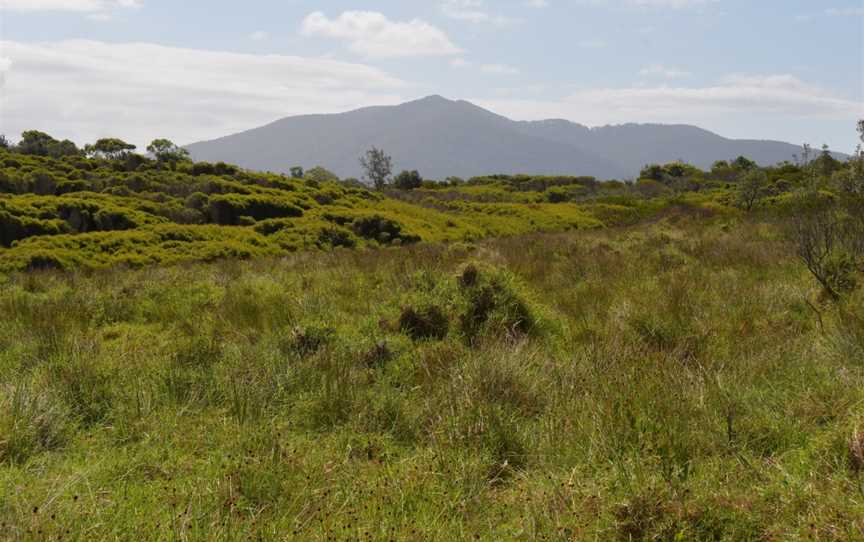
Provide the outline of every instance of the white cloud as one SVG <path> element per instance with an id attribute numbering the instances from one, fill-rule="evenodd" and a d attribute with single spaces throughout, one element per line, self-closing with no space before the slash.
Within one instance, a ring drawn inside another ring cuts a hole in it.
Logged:
<path id="1" fill-rule="evenodd" d="M 455 58 L 450 61 L 451 67 L 458 68 L 466 68 L 471 67 L 472 63 L 462 58 Z"/>
<path id="2" fill-rule="evenodd" d="M 504 64 L 485 64 L 481 66 L 481 70 L 485 73 L 497 75 L 517 75 L 520 73 L 520 69 Z"/>
<path id="3" fill-rule="evenodd" d="M 392 21 L 381 13 L 365 11 L 347 11 L 334 19 L 329 19 L 323 12 L 314 12 L 307 16 L 302 23 L 302 34 L 308 36 L 321 36 L 349 41 L 349 49 L 354 52 L 371 58 L 385 58 L 454 55 L 462 52 L 443 31 L 417 18 L 408 22 Z"/>
<path id="4" fill-rule="evenodd" d="M 264 31 L 255 31 L 249 35 L 249 38 L 254 41 L 263 41 L 268 40 L 270 36 L 268 32 Z"/>
<path id="5" fill-rule="evenodd" d="M 861 118 L 864 113 L 864 104 L 834 94 L 818 86 L 806 83 L 791 75 L 745 76 L 734 75 L 725 78 L 716 85 L 699 87 L 670 86 L 603 88 L 580 90 L 560 100 L 541 101 L 523 100 L 479 100 L 480 104 L 517 119 L 566 118 L 591 125 L 630 122 L 654 122 L 708 124 L 719 119 L 723 120 L 748 118 L 779 119 L 785 122 L 791 119 L 823 119 L 843 120 Z"/>
<path id="6" fill-rule="evenodd" d="M 140 146 L 157 137 L 167 137 L 180 143 L 213 138 L 261 125 L 286 115 L 343 111 L 366 105 L 400 103 L 407 84 L 378 69 L 366 65 L 325 59 L 292 56 L 242 54 L 171 47 L 143 43 L 111 44 L 93 41 L 76 40 L 34 44 L 0 40 L 4 60 L 0 60 L 6 82 L 5 88 L 0 95 L 4 132 L 12 137 L 27 129 L 40 129 L 59 137 L 83 143 L 107 136 L 123 137 Z"/>
<path id="7" fill-rule="evenodd" d="M 519 19 L 493 14 L 486 9 L 484 0 L 444 0 L 441 6 L 442 11 L 445 16 L 453 19 L 475 23 L 486 23 L 498 26 L 505 26 L 520 23 Z M 538 0 L 532 0 L 536 3 Z"/>
<path id="8" fill-rule="evenodd" d="M 527 0 L 523 3 L 528 7 L 535 8 L 545 8 L 549 5 L 547 0 Z"/>
<path id="9" fill-rule="evenodd" d="M 0 0 L 0 9 L 12 11 L 30 12 L 43 11 L 63 11 L 94 12 L 103 11 L 118 7 L 127 8 L 136 8 L 142 5 L 143 0 Z"/>
<path id="10" fill-rule="evenodd" d="M 830 16 L 864 16 L 864 7 L 859 7 L 857 8 L 830 8 L 825 10 L 825 13 Z"/>
<path id="11" fill-rule="evenodd" d="M 686 77 L 690 75 L 690 73 L 679 69 L 668 67 L 662 64 L 653 64 L 647 66 L 640 70 L 639 74 L 648 77 L 656 77 L 666 79 L 674 79 Z"/>

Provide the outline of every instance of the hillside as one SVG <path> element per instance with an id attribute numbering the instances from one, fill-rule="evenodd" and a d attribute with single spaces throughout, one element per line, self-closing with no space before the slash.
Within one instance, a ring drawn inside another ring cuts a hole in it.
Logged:
<path id="1" fill-rule="evenodd" d="M 642 203 L 634 200 L 627 205 L 610 205 L 550 197 L 546 189 L 586 190 L 579 183 L 591 185 L 591 194 L 625 194 L 631 189 L 616 185 L 600 191 L 594 179 L 576 178 L 538 179 L 539 184 L 527 193 L 499 183 L 498 189 L 478 179 L 477 189 L 499 193 L 488 202 L 472 201 L 472 186 L 464 186 L 465 194 L 431 206 L 395 191 L 389 196 L 352 183 L 345 183 L 323 170 L 311 170 L 302 178 L 243 170 L 233 165 L 183 162 L 173 167 L 132 153 L 119 160 L 73 156 L 53 158 L 0 150 L 0 271 L 47 268 L 135 266 L 219 259 L 283 255 L 300 250 L 394 246 L 419 242 L 467 241 L 484 237 L 596 227 L 635 219 L 642 211 Z M 430 185 L 430 195 L 447 186 Z M 521 193 L 530 197 L 509 197 Z"/>
<path id="2" fill-rule="evenodd" d="M 322 168 L 307 170 L 302 178 L 242 169 L 230 164 L 182 161 L 169 163 L 126 152 L 116 158 L 88 157 L 77 151 L 59 158 L 0 149 L 0 271 L 136 266 L 286 255 L 296 251 L 398 246 L 420 242 L 461 242 L 493 237 L 632 224 L 681 206 L 735 215 L 739 190 L 754 165 L 749 161 L 721 164 L 707 172 L 675 163 L 646 169 L 647 178 L 635 183 L 599 182 L 594 177 L 499 175 L 440 183 L 427 181 L 412 190 L 390 189 L 377 193 L 354 181 L 344 181 Z M 806 169 L 788 163 L 782 167 L 762 169 L 758 198 L 767 208 L 785 205 L 794 189 L 805 183 Z M 827 174 L 845 175 L 850 167 L 825 155 L 812 164 Z"/>
<path id="3" fill-rule="evenodd" d="M 802 151 L 801 146 L 769 141 L 730 140 L 692 126 L 630 124 L 592 129 L 566 121 L 515 122 L 469 103 L 433 96 L 391 107 L 372 107 L 341 114 L 288 117 L 263 127 L 209 141 L 186 146 L 196 160 L 225 161 L 253 169 L 286 172 L 294 165 L 309 167 L 322 165 L 343 177 L 361 177 L 358 157 L 373 144 L 392 154 L 397 169 L 419 169 L 427 178 L 444 179 L 449 176 L 471 177 L 498 173 L 548 175 L 577 174 L 606 179 L 636 178 L 642 166 L 649 163 L 664 163 L 679 159 L 706 170 L 715 160 L 727 160 L 744 155 L 765 166 L 791 160 Z"/>

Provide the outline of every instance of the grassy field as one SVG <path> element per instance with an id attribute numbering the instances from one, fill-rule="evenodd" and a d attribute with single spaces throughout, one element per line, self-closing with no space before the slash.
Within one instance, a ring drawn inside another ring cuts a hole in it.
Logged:
<path id="1" fill-rule="evenodd" d="M 638 226 L 438 244 L 353 250 L 133 269 L 8 274 L 0 289 L 0 539 L 25 540 L 864 540 L 864 292 L 858 289 L 837 303 L 826 300 L 773 223 L 721 215 L 701 216 L 673 208 Z"/>

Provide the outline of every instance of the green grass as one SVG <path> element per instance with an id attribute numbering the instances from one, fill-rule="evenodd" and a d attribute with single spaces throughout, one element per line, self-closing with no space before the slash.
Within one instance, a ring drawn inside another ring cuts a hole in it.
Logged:
<path id="1" fill-rule="evenodd" d="M 479 207 L 445 218 L 477 233 L 469 238 L 437 232 L 438 210 L 404 215 L 403 229 L 426 240 L 455 242 L 313 253 L 278 250 L 272 238 L 248 226 L 230 226 L 235 234 L 263 240 L 255 259 L 194 263 L 166 256 L 157 267 L 7 274 L 0 289 L 0 539 L 271 540 L 863 540 L 864 529 L 864 293 L 859 289 L 840 304 L 820 302 L 815 284 L 769 222 L 745 221 L 720 209 L 701 219 L 703 206 L 619 207 L 612 200 L 595 207 L 626 222 L 653 217 L 651 224 L 531 235 L 514 225 L 535 211 L 542 214 L 541 229 L 558 230 L 586 218 L 581 207 Z M 111 236 L 141 235 L 133 246 L 167 242 L 157 226 Z M 55 236 L 50 243 L 69 243 L 69 258 L 89 249 L 85 235 Z M 387 201 L 374 211 L 386 217 L 414 204 Z M 220 225 L 189 227 L 229 243 Z"/>

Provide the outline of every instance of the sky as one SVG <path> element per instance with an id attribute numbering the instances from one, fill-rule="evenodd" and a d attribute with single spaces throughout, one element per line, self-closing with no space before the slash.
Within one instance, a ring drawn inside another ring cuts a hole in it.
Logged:
<path id="1" fill-rule="evenodd" d="M 101 137 L 120 137 L 141 146 L 160 136 L 182 144 L 216 138 L 297 114 L 342 112 L 365 106 L 395 104 L 433 94 L 469 101 L 516 120 L 562 118 L 590 126 L 636 122 L 695 124 L 727 137 L 783 140 L 851 152 L 856 144 L 855 119 L 864 117 L 864 0 L 244 0 L 0 0 L 0 131 L 15 141 L 23 130 L 36 129 L 83 144 Z"/>

